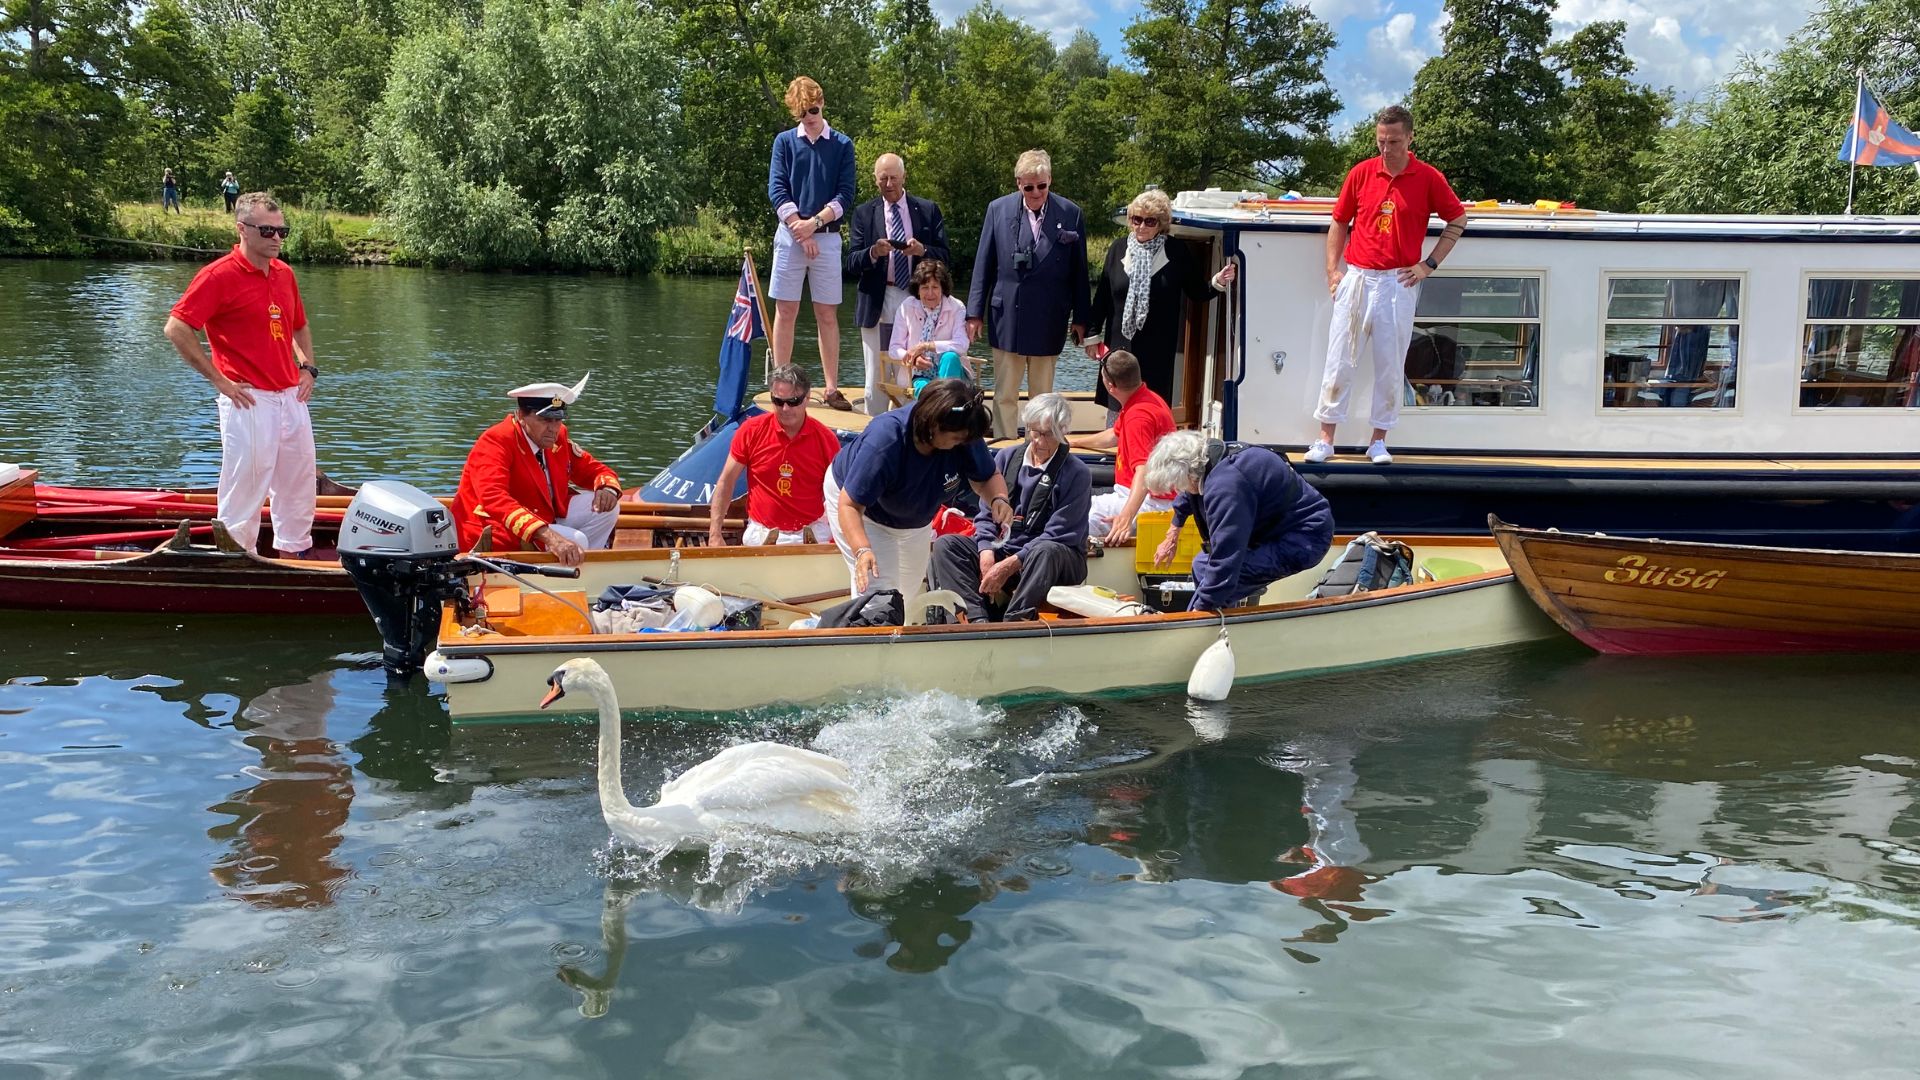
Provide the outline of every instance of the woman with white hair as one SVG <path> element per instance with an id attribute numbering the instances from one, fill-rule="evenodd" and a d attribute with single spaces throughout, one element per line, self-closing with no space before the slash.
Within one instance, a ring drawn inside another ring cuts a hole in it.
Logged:
<path id="1" fill-rule="evenodd" d="M 1109 349 L 1129 351 L 1139 359 L 1145 384 L 1169 403 L 1173 401 L 1176 358 L 1181 348 L 1183 315 L 1188 301 L 1211 302 L 1235 279 L 1236 265 L 1229 260 L 1210 280 L 1183 242 L 1170 237 L 1172 207 L 1165 193 L 1152 189 L 1136 196 L 1127 208 L 1129 232 L 1124 243 L 1111 244 L 1094 292 L 1089 334 L 1104 332 Z M 1114 408 L 1103 386 L 1096 389 L 1096 402 Z"/>
<path id="2" fill-rule="evenodd" d="M 1197 431 L 1179 431 L 1161 438 L 1147 461 L 1144 482 L 1150 490 L 1175 490 L 1172 524 L 1154 555 L 1157 566 L 1172 562 L 1181 530 L 1191 517 L 1200 531 L 1204 549 L 1193 561 L 1196 591 L 1188 610 L 1218 610 L 1247 605 L 1272 582 L 1318 565 L 1334 537 L 1332 516 L 1326 499 L 1297 473 L 1286 459 L 1263 447 L 1211 444 Z"/>
<path id="3" fill-rule="evenodd" d="M 1028 441 L 996 452 L 996 467 L 1004 478 L 1015 510 L 1011 522 L 1003 527 L 985 507 L 977 517 L 973 536 L 948 535 L 936 540 L 928 576 L 933 588 L 951 590 L 959 596 L 970 622 L 989 621 L 996 607 L 986 598 L 1006 591 L 1002 618 L 1011 621 L 1035 619 L 1049 589 L 1057 585 L 1078 585 L 1085 581 L 1091 478 L 1087 466 L 1064 449 L 1064 438 L 1070 427 L 1071 407 L 1063 395 L 1048 392 L 1030 400 L 1021 413 Z"/>

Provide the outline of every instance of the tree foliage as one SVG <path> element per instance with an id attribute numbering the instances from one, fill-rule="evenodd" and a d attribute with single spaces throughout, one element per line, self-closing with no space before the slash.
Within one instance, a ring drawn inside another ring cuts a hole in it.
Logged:
<path id="1" fill-rule="evenodd" d="M 1920 126 L 1920 4 L 1912 0 L 1827 0 L 1774 59 L 1750 58 L 1661 136 L 1645 199 L 1651 209 L 1667 212 L 1835 213 L 1845 206 L 1849 167 L 1836 156 L 1855 104 L 1855 70 L 1863 70 L 1890 114 L 1910 128 Z M 1861 167 L 1857 174 L 1856 213 L 1920 214 L 1920 187 L 1909 168 Z"/>
<path id="2" fill-rule="evenodd" d="M 1137 69 L 1122 80 L 1122 95 L 1135 137 L 1125 144 L 1126 169 L 1136 181 L 1157 182 L 1164 188 L 1276 184 L 1296 173 L 1310 140 L 1324 136 L 1340 102 L 1321 74 L 1324 62 L 1335 41 L 1333 33 L 1302 4 L 1239 0 L 1147 0 L 1141 17 L 1125 30 L 1127 50 Z"/>
<path id="3" fill-rule="evenodd" d="M 1620 211 L 1636 210 L 1654 167 L 1654 145 L 1671 112 L 1670 95 L 1632 82 L 1635 66 L 1624 49 L 1625 22 L 1611 21 L 1590 24 L 1548 49 L 1549 64 L 1564 84 L 1548 155 L 1541 172 L 1542 194 L 1575 200 L 1582 207 Z"/>
<path id="4" fill-rule="evenodd" d="M 0 251 L 81 251 L 85 235 L 109 232 L 113 213 L 104 192 L 114 150 L 130 134 L 125 105 L 117 93 L 129 23 L 126 5 L 118 0 L 4 0 L 0 5 Z"/>
<path id="5" fill-rule="evenodd" d="M 1463 198 L 1494 197 L 1532 201 L 1540 190 L 1553 118 L 1564 88 L 1546 60 L 1554 0 L 1447 0 L 1445 10 L 1451 18 L 1444 35 L 1444 51 L 1424 64 L 1416 76 L 1409 104 L 1416 120 L 1415 151 L 1443 171 Z"/>
<path id="6" fill-rule="evenodd" d="M 680 127 L 669 89 L 674 66 L 667 54 L 665 27 L 624 0 L 583 0 L 576 8 L 558 0 L 541 9 L 505 0 L 489 0 L 477 28 L 454 23 L 409 39 L 397 52 L 387 89 L 375 112 L 367 175 L 402 246 L 431 264 L 488 267 L 542 265 L 560 268 L 649 269 L 657 253 L 657 230 L 675 218 L 679 198 L 670 166 Z"/>

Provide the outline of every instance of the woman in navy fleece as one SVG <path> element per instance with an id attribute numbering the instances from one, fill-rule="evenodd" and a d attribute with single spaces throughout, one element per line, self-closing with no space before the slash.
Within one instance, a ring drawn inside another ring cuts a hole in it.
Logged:
<path id="1" fill-rule="evenodd" d="M 1280 456 L 1262 447 L 1234 446 L 1209 466 L 1206 437 L 1195 431 L 1178 431 L 1162 438 L 1147 461 L 1144 482 L 1149 490 L 1177 492 L 1171 527 L 1154 555 L 1157 565 L 1173 561 L 1181 528 L 1189 517 L 1196 520 L 1205 548 L 1193 561 L 1196 592 L 1188 610 L 1219 610 L 1246 605 L 1274 581 L 1317 565 L 1332 544 L 1333 522 L 1327 501 Z"/>

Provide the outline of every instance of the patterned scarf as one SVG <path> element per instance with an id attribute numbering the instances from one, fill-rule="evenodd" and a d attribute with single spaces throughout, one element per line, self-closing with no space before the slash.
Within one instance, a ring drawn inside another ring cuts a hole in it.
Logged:
<path id="1" fill-rule="evenodd" d="M 1144 244 L 1129 235 L 1124 265 L 1130 282 L 1121 322 L 1121 333 L 1130 342 L 1144 324 L 1148 315 L 1150 283 L 1155 256 L 1163 249 L 1166 238 L 1164 234 L 1158 234 Z"/>

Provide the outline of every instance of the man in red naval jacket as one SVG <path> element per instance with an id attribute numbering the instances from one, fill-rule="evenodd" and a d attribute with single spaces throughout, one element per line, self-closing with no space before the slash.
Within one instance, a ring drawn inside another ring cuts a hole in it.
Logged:
<path id="1" fill-rule="evenodd" d="M 508 392 L 517 402 L 516 410 L 482 434 L 468 455 L 452 509 L 462 550 L 471 550 L 485 525 L 493 525 L 493 550 L 544 550 L 568 567 L 581 565 L 587 548 L 607 548 L 618 519 L 621 484 L 615 473 L 569 440 L 564 423 L 567 407 L 575 402 L 588 381 L 585 377 L 571 388 L 555 383 L 530 384 Z"/>

